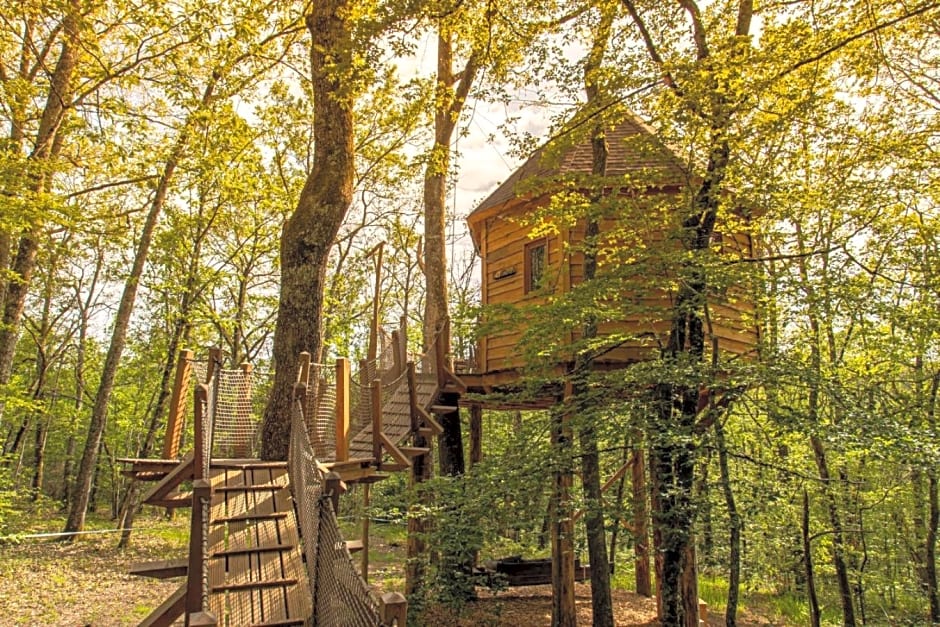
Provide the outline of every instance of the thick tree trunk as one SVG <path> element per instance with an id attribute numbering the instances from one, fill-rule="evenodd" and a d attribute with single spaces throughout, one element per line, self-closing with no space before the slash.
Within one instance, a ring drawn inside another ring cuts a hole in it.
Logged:
<path id="1" fill-rule="evenodd" d="M 316 363 L 322 358 L 322 318 L 328 259 L 336 236 L 345 218 L 352 199 L 354 176 L 354 90 L 343 73 L 352 67 L 353 41 L 350 20 L 351 4 L 349 0 L 325 0 L 313 4 L 305 23 L 312 36 L 311 52 L 312 86 L 314 97 L 314 151 L 313 164 L 293 213 L 283 227 L 280 246 L 281 286 L 274 340 L 275 378 L 263 416 L 261 454 L 264 460 L 286 460 L 289 442 L 293 388 L 296 377 L 296 363 L 301 352 L 307 351 Z"/>

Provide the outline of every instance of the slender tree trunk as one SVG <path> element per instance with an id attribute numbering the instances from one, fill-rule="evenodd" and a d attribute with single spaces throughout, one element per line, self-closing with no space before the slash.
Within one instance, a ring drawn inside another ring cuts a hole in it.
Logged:
<path id="1" fill-rule="evenodd" d="M 311 51 L 312 85 L 314 97 L 314 150 L 313 165 L 300 195 L 297 206 L 283 228 L 280 248 L 281 286 L 274 341 L 275 380 L 263 415 L 261 457 L 270 460 L 286 459 L 288 453 L 293 387 L 296 377 L 296 362 L 301 352 L 307 351 L 315 362 L 320 362 L 322 353 L 322 321 L 327 265 L 334 241 L 352 200 L 354 177 L 354 92 L 343 73 L 352 67 L 353 44 L 350 0 L 325 0 L 313 4 L 305 23 L 312 36 Z"/>
<path id="2" fill-rule="evenodd" d="M 635 570 L 635 585 L 636 593 L 642 596 L 648 597 L 652 596 L 649 535 L 648 522 L 649 518 L 648 495 L 648 489 L 646 481 L 646 465 L 641 433 L 637 433 L 633 453 L 633 462 L 631 468 L 631 479 L 633 514 L 634 560 Z"/>
<path id="3" fill-rule="evenodd" d="M 52 168 L 46 168 L 45 164 L 55 159 L 62 145 L 59 135 L 61 124 L 71 103 L 73 75 L 78 62 L 80 46 L 79 25 L 82 8 L 80 0 L 69 0 L 62 26 L 64 38 L 60 54 L 52 74 L 47 98 L 37 131 L 35 148 L 27 161 L 36 165 L 29 191 L 38 196 L 50 189 Z M 6 283 L 2 305 L 2 321 L 0 325 L 0 386 L 9 383 L 12 372 L 14 356 L 27 295 L 35 267 L 42 225 L 32 224 L 21 234 L 11 268 L 11 277 Z"/>
<path id="4" fill-rule="evenodd" d="M 44 479 L 45 457 L 45 450 L 48 437 L 48 419 L 37 421 L 34 448 L 34 466 L 32 482 L 32 490 L 31 499 L 34 503 L 39 500 Z"/>
<path id="5" fill-rule="evenodd" d="M 571 432 L 566 408 L 557 409 L 553 410 L 552 423 L 552 454 L 554 459 L 553 488 L 550 503 L 550 529 L 552 564 L 552 627 L 577 627 L 577 622 L 574 589 L 574 528 L 571 495 L 573 469 L 571 455 L 572 451 Z"/>
<path id="6" fill-rule="evenodd" d="M 715 421 L 714 426 L 718 456 L 721 484 L 729 517 L 729 585 L 725 616 L 726 627 L 734 627 L 736 623 L 741 570 L 741 537 L 743 525 L 743 520 L 737 508 L 735 499 L 731 484 L 726 443 L 722 424 L 720 419 Z"/>
<path id="7" fill-rule="evenodd" d="M 808 492 L 804 486 L 803 493 L 802 522 L 801 528 L 802 532 L 802 540 L 803 554 L 807 584 L 807 597 L 809 602 L 811 623 L 811 627 L 819 627 L 821 622 L 821 616 L 815 584 L 814 571 L 810 538 L 810 516 Z"/>
<path id="8" fill-rule="evenodd" d="M 74 498 L 65 527 L 65 532 L 79 531 L 84 528 L 85 516 L 93 474 L 105 428 L 109 403 L 118 367 L 126 342 L 127 332 L 135 304 L 140 281 L 149 252 L 155 230 L 161 215 L 169 188 L 177 167 L 186 149 L 196 116 L 194 112 L 188 119 L 166 161 L 141 232 L 130 273 L 126 279 L 111 335 L 111 339 L 93 407 L 85 445 L 77 476 Z M 198 112 L 206 111 L 213 98 L 213 92 L 218 79 L 214 74 L 206 85 Z M 67 540 L 73 536 L 63 536 Z"/>

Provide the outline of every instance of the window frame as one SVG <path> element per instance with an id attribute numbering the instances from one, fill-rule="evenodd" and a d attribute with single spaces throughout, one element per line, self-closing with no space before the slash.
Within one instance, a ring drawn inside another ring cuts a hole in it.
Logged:
<path id="1" fill-rule="evenodd" d="M 524 249 L 524 294 L 528 294 L 539 291 L 543 286 L 539 284 L 546 277 L 549 257 L 548 242 L 548 238 L 540 238 L 526 243 Z M 543 249 L 542 258 L 538 277 L 534 276 L 533 259 L 533 252 L 539 249 Z"/>

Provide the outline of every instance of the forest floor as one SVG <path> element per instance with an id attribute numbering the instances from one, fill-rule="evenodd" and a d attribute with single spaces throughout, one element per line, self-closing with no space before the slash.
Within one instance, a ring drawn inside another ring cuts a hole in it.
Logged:
<path id="1" fill-rule="evenodd" d="M 178 587 L 179 581 L 161 581 L 130 576 L 126 572 L 133 563 L 182 557 L 186 552 L 187 523 L 182 516 L 171 522 L 158 517 L 142 519 L 128 549 L 118 551 L 116 534 L 86 535 L 69 544 L 38 538 L 25 538 L 15 542 L 0 543 L 0 625 L 103 626 L 135 625 Z M 481 590 L 479 599 L 469 605 L 459 618 L 440 608 L 429 609 L 427 624 L 446 626 L 491 626 L 534 627 L 551 624 L 551 595 L 549 586 L 529 586 L 496 593 Z M 394 541 L 386 545 L 380 536 L 373 541 L 371 577 L 377 588 L 401 589 L 402 548 Z M 656 625 L 654 601 L 623 590 L 614 590 L 616 625 Z M 578 584 L 576 590 L 579 624 L 590 625 L 590 590 L 588 584 Z M 738 624 L 744 627 L 779 625 L 745 611 L 740 614 Z M 723 615 L 712 614 L 709 625 L 724 625 Z M 22 529 L 21 533 L 31 533 L 33 529 Z"/>

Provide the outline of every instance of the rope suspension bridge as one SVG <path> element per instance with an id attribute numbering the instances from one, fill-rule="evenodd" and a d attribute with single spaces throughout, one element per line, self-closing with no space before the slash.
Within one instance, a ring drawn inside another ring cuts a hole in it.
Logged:
<path id="1" fill-rule="evenodd" d="M 179 588 L 140 624 L 146 626 L 172 625 L 182 619 L 185 625 L 367 627 L 405 625 L 407 607 L 403 595 L 391 592 L 375 599 L 364 579 L 368 577 L 368 529 L 365 525 L 362 541 L 344 541 L 337 519 L 339 497 L 349 483 L 363 483 L 367 499 L 369 485 L 388 477 L 390 472 L 410 469 L 414 459 L 430 452 L 428 448 L 402 445 L 411 436 L 429 437 L 443 431 L 433 415 L 456 409 L 436 404 L 442 392 L 462 392 L 466 389 L 447 363 L 445 339 L 449 334 L 445 324 L 429 352 L 409 362 L 403 329 L 384 336 L 382 349 L 373 360 L 363 360 L 355 377 L 344 358 L 328 366 L 311 363 L 309 355 L 301 354 L 294 392 L 289 460 L 284 462 L 257 460 L 259 424 L 251 402 L 260 377 L 247 365 L 234 369 L 223 369 L 221 351 L 212 350 L 208 362 L 196 362 L 191 351 L 180 353 L 162 459 L 123 459 L 126 476 L 155 483 L 142 500 L 147 504 L 170 508 L 192 508 L 188 557 L 136 565 L 131 572 L 139 576 L 184 579 Z M 192 450 L 180 456 L 190 381 L 195 381 L 191 418 L 193 430 Z M 356 568 L 351 554 L 362 550 L 361 574 Z"/>

